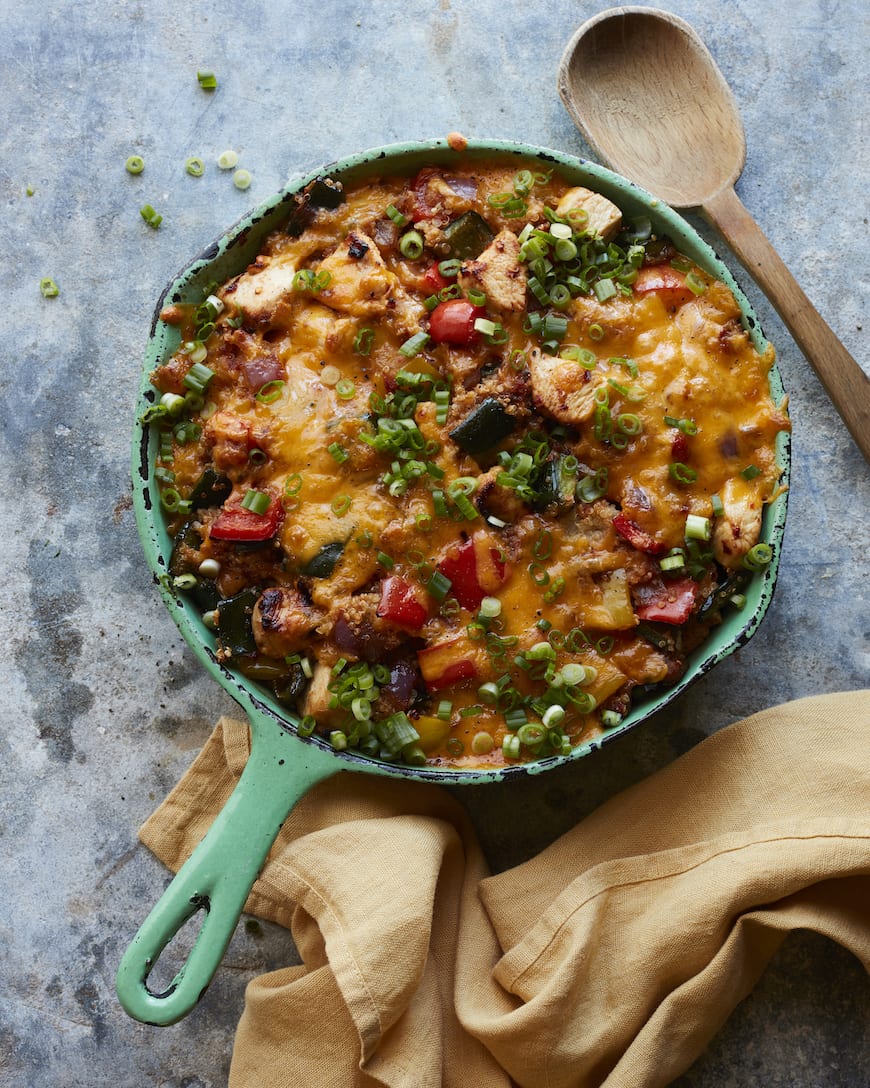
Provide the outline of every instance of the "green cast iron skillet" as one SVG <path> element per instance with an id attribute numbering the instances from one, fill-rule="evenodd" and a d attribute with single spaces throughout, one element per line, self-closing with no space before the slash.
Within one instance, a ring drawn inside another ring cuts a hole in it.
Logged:
<path id="1" fill-rule="evenodd" d="M 178 345 L 179 331 L 157 318 L 164 304 L 201 301 L 206 284 L 225 281 L 242 271 L 259 252 L 268 234 L 285 223 L 293 206 L 293 196 L 316 177 L 326 175 L 348 183 L 376 175 L 413 175 L 422 166 L 468 160 L 531 158 L 556 169 L 570 183 L 591 187 L 619 205 L 628 219 L 644 215 L 684 253 L 731 288 L 741 306 L 745 326 L 759 351 L 767 346 L 758 323 L 728 270 L 686 221 L 659 200 L 605 168 L 559 152 L 503 141 L 472 141 L 459 156 L 443 139 L 373 149 L 314 171 L 250 212 L 174 278 L 158 301 L 145 358 L 133 436 L 133 492 L 137 523 L 145 555 L 176 624 L 203 666 L 243 708 L 251 722 L 252 754 L 232 795 L 197 849 L 179 872 L 137 933 L 118 967 L 117 992 L 125 1011 L 140 1021 L 161 1026 L 176 1022 L 190 1012 L 208 985 L 229 942 L 250 889 L 284 820 L 298 799 L 317 782 L 344 770 L 451 785 L 497 783 L 572 763 L 628 731 L 677 698 L 691 684 L 752 637 L 765 614 L 773 593 L 786 512 L 786 491 L 765 510 L 762 538 L 773 546 L 774 560 L 748 587 L 745 610 L 730 612 L 691 658 L 686 673 L 675 686 L 657 695 L 640 698 L 620 725 L 568 754 L 522 765 L 472 771 L 388 765 L 332 749 L 322 738 L 296 736 L 297 718 L 260 687 L 221 665 L 215 655 L 215 640 L 192 603 L 173 594 L 165 577 L 172 545 L 162 516 L 154 474 L 157 440 L 156 429 L 137 422 L 142 412 L 156 397 L 147 375 L 171 355 Z M 166 990 L 155 992 L 148 987 L 149 973 L 174 934 L 199 911 L 203 912 L 201 927 L 186 961 Z M 789 435 L 778 436 L 778 458 L 788 483 Z M 784 394 L 776 367 L 770 375 L 771 394 L 778 403 Z"/>

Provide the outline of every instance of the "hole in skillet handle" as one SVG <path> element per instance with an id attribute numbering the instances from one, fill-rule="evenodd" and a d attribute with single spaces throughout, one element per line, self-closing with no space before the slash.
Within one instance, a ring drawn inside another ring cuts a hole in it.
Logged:
<path id="1" fill-rule="evenodd" d="M 190 917 L 183 924 L 155 958 L 149 958 L 145 964 L 147 971 L 142 982 L 149 995 L 159 1000 L 169 997 L 177 988 L 192 947 L 200 934 L 204 918 L 197 918 L 201 911 L 207 914 L 212 906 L 208 895 L 195 894 L 190 897 L 191 911 Z M 196 923 L 196 931 L 191 940 L 190 935 Z M 155 969 L 158 974 L 154 981 Z"/>

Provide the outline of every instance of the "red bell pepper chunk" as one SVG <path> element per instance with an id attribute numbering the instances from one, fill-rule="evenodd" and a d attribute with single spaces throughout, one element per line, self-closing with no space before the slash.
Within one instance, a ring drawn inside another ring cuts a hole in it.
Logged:
<path id="1" fill-rule="evenodd" d="M 474 327 L 475 320 L 486 316 L 485 308 L 474 306 L 465 299 L 454 299 L 440 303 L 432 312 L 429 319 L 429 334 L 435 343 L 447 343 L 459 346 L 471 346 L 479 340 L 479 334 Z"/>
<path id="2" fill-rule="evenodd" d="M 429 691 L 436 691 L 477 675 L 477 667 L 474 660 L 467 653 L 467 645 L 463 636 L 458 636 L 418 651 L 418 659 L 420 670 Z"/>
<path id="3" fill-rule="evenodd" d="M 436 691 L 465 679 L 469 679 L 475 677 L 477 673 L 476 665 L 470 659 L 461 659 L 450 665 L 436 678 L 426 681 L 428 690 Z"/>
<path id="4" fill-rule="evenodd" d="M 437 565 L 437 569 L 451 581 L 450 593 L 455 596 L 461 606 L 470 611 L 476 611 L 485 596 L 495 592 L 507 577 L 507 566 L 498 549 L 489 547 L 487 535 L 478 533 L 474 537 L 453 548 Z"/>
<path id="5" fill-rule="evenodd" d="M 263 542 L 272 539 L 277 533 L 283 520 L 284 512 L 281 502 L 274 498 L 264 514 L 258 514 L 241 506 L 238 500 L 224 506 L 211 526 L 209 532 L 210 538 L 216 540 L 243 543 Z"/>
<path id="6" fill-rule="evenodd" d="M 622 513 L 618 513 L 613 520 L 613 525 L 616 532 L 638 550 L 653 555 L 662 554 L 667 550 L 667 546 L 657 540 Z"/>
<path id="7" fill-rule="evenodd" d="M 679 462 L 685 462 L 689 454 L 689 446 L 687 437 L 684 433 L 679 432 L 672 438 L 672 447 L 671 451 L 673 460 Z"/>
<path id="8" fill-rule="evenodd" d="M 474 541 L 469 538 L 437 564 L 437 569 L 451 581 L 450 593 L 455 596 L 461 606 L 470 611 L 477 610 L 486 594 L 478 580 Z"/>
<path id="9" fill-rule="evenodd" d="M 381 587 L 381 599 L 377 609 L 377 615 L 409 628 L 418 629 L 428 620 L 428 611 L 420 599 L 417 588 L 399 576 L 391 576 L 383 580 Z"/>
<path id="10" fill-rule="evenodd" d="M 667 265 L 653 265 L 641 268 L 632 286 L 635 294 L 641 296 L 652 293 L 658 294 L 666 308 L 673 310 L 696 297 L 687 286 L 685 274 Z"/>
<path id="11" fill-rule="evenodd" d="M 438 262 L 434 262 L 427 270 L 423 277 L 423 282 L 427 290 L 431 293 L 436 293 L 449 285 L 451 281 L 442 275 L 440 271 Z"/>
<path id="12" fill-rule="evenodd" d="M 693 612 L 697 598 L 698 584 L 692 578 L 686 578 L 664 583 L 660 594 L 635 608 L 637 616 L 644 621 L 663 622 L 676 625 L 685 623 Z"/>

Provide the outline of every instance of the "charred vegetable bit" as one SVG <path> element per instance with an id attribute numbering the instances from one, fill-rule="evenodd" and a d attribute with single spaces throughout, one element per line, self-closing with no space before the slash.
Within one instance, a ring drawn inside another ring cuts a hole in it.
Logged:
<path id="1" fill-rule="evenodd" d="M 476 455 L 493 448 L 514 431 L 517 421 L 505 408 L 497 398 L 491 397 L 483 401 L 464 418 L 462 422 L 449 432 L 451 439 L 467 453 Z"/>
<path id="2" fill-rule="evenodd" d="M 426 166 L 414 177 L 368 178 L 347 187 L 324 174 L 286 202 L 287 219 L 243 272 L 163 311 L 181 345 L 152 375 L 155 391 L 143 415 L 154 457 L 153 479 L 173 542 L 165 585 L 191 601 L 215 635 L 218 659 L 264 689 L 299 720 L 299 735 L 319 734 L 336 749 L 407 765 L 494 766 L 564 755 L 624 721 L 635 697 L 675 682 L 716 623 L 751 598 L 751 582 L 774 558 L 763 538 L 763 508 L 779 487 L 775 440 L 789 420 L 765 393 L 773 349 L 760 356 L 745 333 L 732 292 L 683 255 L 644 218 L 627 223 L 612 201 L 533 162 L 455 160 L 448 167 Z"/>

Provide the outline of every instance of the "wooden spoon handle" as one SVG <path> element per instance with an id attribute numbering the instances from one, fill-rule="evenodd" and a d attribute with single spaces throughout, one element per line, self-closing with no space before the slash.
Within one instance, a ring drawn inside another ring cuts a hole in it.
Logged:
<path id="1" fill-rule="evenodd" d="M 705 202 L 701 210 L 726 239 L 745 266 L 771 301 L 814 370 L 863 455 L 870 463 L 870 380 L 816 310 L 732 188 L 726 187 Z"/>

